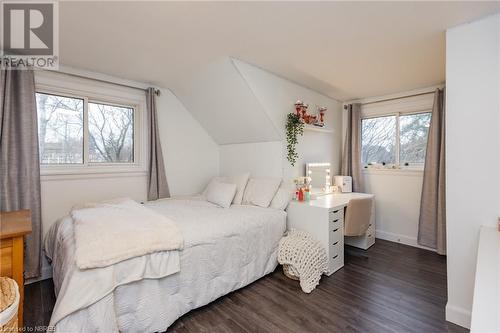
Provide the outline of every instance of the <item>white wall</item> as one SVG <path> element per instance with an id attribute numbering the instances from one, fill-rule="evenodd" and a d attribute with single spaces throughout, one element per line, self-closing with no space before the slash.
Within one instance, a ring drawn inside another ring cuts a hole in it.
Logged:
<path id="1" fill-rule="evenodd" d="M 261 166 L 274 170 L 280 166 L 283 170 L 283 178 L 288 179 L 305 174 L 305 162 L 332 162 L 332 173 L 337 173 L 340 167 L 341 149 L 341 128 L 342 118 L 341 103 L 332 99 L 254 66 L 238 60 L 232 59 L 235 66 L 248 85 L 255 97 L 262 106 L 267 114 L 267 118 L 261 120 L 270 121 L 279 132 L 281 140 L 256 144 L 252 149 L 250 144 L 245 147 L 246 155 L 254 153 L 254 157 L 247 157 L 264 164 Z M 298 98 L 310 105 L 310 110 L 315 111 L 316 106 L 326 106 L 328 110 L 326 117 L 326 127 L 333 131 L 329 133 L 305 131 L 303 136 L 299 138 L 297 149 L 299 156 L 295 168 L 291 166 L 286 158 L 285 124 L 287 114 L 294 111 L 294 103 Z M 221 170 L 229 170 L 233 168 L 227 162 L 237 160 L 239 156 L 243 156 L 242 152 L 236 147 L 221 146 Z M 281 154 L 276 153 L 271 156 L 260 155 L 265 151 L 276 151 L 281 143 Z M 270 147 L 263 148 L 266 144 Z"/>
<path id="2" fill-rule="evenodd" d="M 163 88 L 160 95 L 157 99 L 159 129 L 167 176 L 170 189 L 172 195 L 186 195 L 200 192 L 211 177 L 218 174 L 219 150 L 217 145 L 174 95 L 167 89 Z M 55 221 L 68 213 L 74 205 L 86 202 L 92 202 L 119 197 L 130 197 L 139 201 L 147 200 L 147 180 L 145 168 L 133 172 L 98 174 L 42 175 L 41 180 L 42 204 L 42 231 L 44 235 Z M 64 88 L 76 79 L 60 74 L 57 78 L 57 84 Z M 44 278 L 50 276 L 50 268 L 45 263 L 43 272 Z M 101 84 L 91 81 L 91 85 L 99 86 L 103 94 L 112 92 L 103 88 Z M 136 90 L 130 94 L 143 93 Z M 37 72 L 38 77 L 45 75 Z M 143 144 L 142 149 L 147 145 Z"/>
<path id="3" fill-rule="evenodd" d="M 281 157 L 283 154 L 283 141 L 276 141 L 274 142 L 250 143 L 242 144 L 220 145 L 220 175 L 227 175 L 236 174 L 250 172 L 253 177 L 283 177 L 283 160 Z"/>
<path id="4" fill-rule="evenodd" d="M 186 109 L 173 93 L 167 89 L 161 89 L 162 93 L 158 99 L 158 109 L 159 131 L 165 163 L 166 173 L 169 186 L 172 195 L 188 195 L 196 193 L 200 193 L 211 178 L 219 173 L 219 147 L 208 134 Z"/>
<path id="5" fill-rule="evenodd" d="M 422 247 L 417 242 L 418 227 L 423 175 L 422 171 L 392 170 L 370 170 L 363 173 L 365 180 L 365 192 L 374 194 L 376 203 L 376 237 L 387 240 L 418 247 Z"/>
<path id="6" fill-rule="evenodd" d="M 500 14 L 447 30 L 446 72 L 447 90 L 447 146 L 447 256 L 448 278 L 448 303 L 446 309 L 446 319 L 469 328 L 479 231 L 481 225 L 495 225 L 500 211 L 500 146 L 499 142 L 500 124 L 499 98 L 500 94 L 500 39 Z"/>

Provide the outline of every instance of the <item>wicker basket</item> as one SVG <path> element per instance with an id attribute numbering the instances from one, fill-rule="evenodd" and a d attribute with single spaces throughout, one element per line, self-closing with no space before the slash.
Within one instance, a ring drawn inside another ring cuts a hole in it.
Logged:
<path id="1" fill-rule="evenodd" d="M 293 280 L 295 280 L 297 281 L 301 279 L 297 276 L 298 274 L 294 268 L 291 265 L 285 264 L 283 266 L 283 272 L 285 276 Z"/>
<path id="2" fill-rule="evenodd" d="M 18 310 L 20 297 L 18 287 L 15 281 L 9 278 L 5 277 L 0 277 L 0 333 L 9 332 L 18 332 Z"/>

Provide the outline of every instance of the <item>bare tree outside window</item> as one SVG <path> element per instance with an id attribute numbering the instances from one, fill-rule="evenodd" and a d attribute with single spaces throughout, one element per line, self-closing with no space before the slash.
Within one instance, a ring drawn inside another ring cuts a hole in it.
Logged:
<path id="1" fill-rule="evenodd" d="M 389 164 L 396 163 L 396 116 L 388 116 L 384 117 L 362 119 L 362 154 L 361 161 L 363 165 L 366 165 L 374 163 L 385 163 Z"/>
<path id="2" fill-rule="evenodd" d="M 37 104 L 40 164 L 79 164 L 83 163 L 83 107 L 84 103 L 83 99 L 67 97 L 41 93 L 36 93 Z"/>
<path id="3" fill-rule="evenodd" d="M 134 108 L 116 106 L 97 103 L 88 103 L 89 108 L 88 112 L 89 134 L 89 161 L 96 163 L 131 163 L 134 161 L 133 156 L 134 142 L 133 138 Z"/>
<path id="4" fill-rule="evenodd" d="M 419 113 L 421 114 L 405 115 L 400 116 L 400 164 L 419 165 L 424 165 L 425 159 L 427 140 L 431 117 L 431 113 Z"/>
<path id="5" fill-rule="evenodd" d="M 428 133 L 431 119 L 431 113 L 427 113 L 393 116 L 387 116 L 362 119 L 362 152 L 361 161 L 364 166 L 375 164 L 394 164 L 398 165 L 422 167 L 425 162 L 425 157 Z M 399 156 L 397 156 L 397 147 L 399 147 Z M 397 128 L 399 122 L 399 138 Z"/>

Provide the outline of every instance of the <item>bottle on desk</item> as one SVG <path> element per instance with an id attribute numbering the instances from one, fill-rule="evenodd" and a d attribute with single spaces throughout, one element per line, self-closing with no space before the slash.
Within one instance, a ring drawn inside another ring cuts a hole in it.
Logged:
<path id="1" fill-rule="evenodd" d="M 304 200 L 304 192 L 303 188 L 300 188 L 298 192 L 298 200 L 299 202 L 303 202 Z"/>
<path id="2" fill-rule="evenodd" d="M 309 202 L 311 198 L 311 193 L 309 188 L 307 188 L 305 189 L 304 200 L 307 202 Z"/>

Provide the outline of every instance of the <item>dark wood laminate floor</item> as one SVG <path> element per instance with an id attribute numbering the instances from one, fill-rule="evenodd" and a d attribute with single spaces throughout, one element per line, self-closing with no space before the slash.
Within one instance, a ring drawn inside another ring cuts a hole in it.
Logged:
<path id="1" fill-rule="evenodd" d="M 446 259 L 432 252 L 377 239 L 376 244 L 366 252 L 346 246 L 345 267 L 329 277 L 322 277 L 319 287 L 310 294 L 301 292 L 298 282 L 287 279 L 279 268 L 269 275 L 242 289 L 225 296 L 206 306 L 188 313 L 173 324 L 167 332 L 338 332 L 416 332 L 420 333 L 441 332 L 467 332 L 467 330 L 445 321 L 445 308 L 447 296 L 446 285 Z M 26 286 L 25 315 L 25 324 L 31 327 L 47 325 L 55 300 L 52 281 L 46 280 Z"/>

